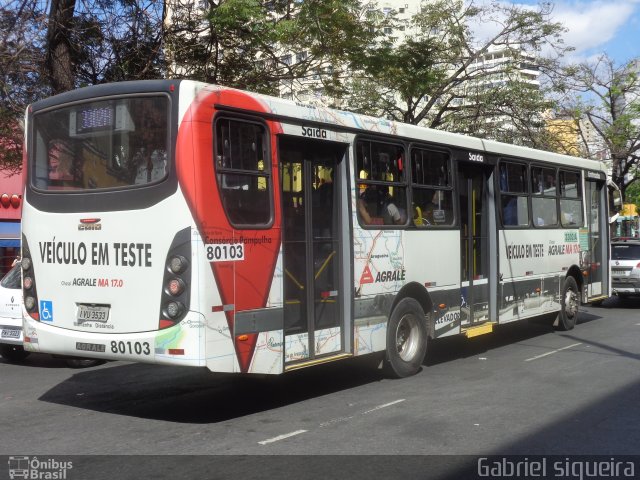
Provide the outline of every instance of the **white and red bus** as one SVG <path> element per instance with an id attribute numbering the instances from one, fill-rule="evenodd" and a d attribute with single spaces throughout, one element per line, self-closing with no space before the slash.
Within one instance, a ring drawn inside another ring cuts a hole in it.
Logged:
<path id="1" fill-rule="evenodd" d="M 581 303 L 605 299 L 610 291 L 606 173 L 598 162 L 497 143 L 190 81 L 122 82 L 84 88 L 37 102 L 28 109 L 25 160 L 27 175 L 23 206 L 22 237 L 25 347 L 28 351 L 96 358 L 206 367 L 213 371 L 274 374 L 329 361 L 384 351 L 391 372 L 398 376 L 412 375 L 420 368 L 429 340 L 460 333 L 469 337 L 492 331 L 496 325 L 554 313 L 557 328 L 573 329 Z"/>

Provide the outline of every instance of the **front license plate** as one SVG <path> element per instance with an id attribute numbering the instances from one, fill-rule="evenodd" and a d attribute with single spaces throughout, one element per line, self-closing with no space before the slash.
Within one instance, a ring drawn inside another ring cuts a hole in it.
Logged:
<path id="1" fill-rule="evenodd" d="M 2 329 L 0 336 L 1 338 L 14 339 L 19 339 L 21 335 L 21 330 L 19 329 Z"/>
<path id="2" fill-rule="evenodd" d="M 612 275 L 621 276 L 626 276 L 626 271 L 624 270 L 612 270 Z"/>
<path id="3" fill-rule="evenodd" d="M 77 319 L 78 323 L 93 321 L 100 322 L 107 322 L 109 315 L 109 306 L 105 305 L 92 305 L 78 304 Z"/>

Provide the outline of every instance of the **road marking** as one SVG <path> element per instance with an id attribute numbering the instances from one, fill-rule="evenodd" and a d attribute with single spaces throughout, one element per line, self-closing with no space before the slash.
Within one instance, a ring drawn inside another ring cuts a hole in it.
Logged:
<path id="1" fill-rule="evenodd" d="M 319 424 L 321 428 L 329 426 L 337 423 L 344 422 L 351 420 L 358 414 L 353 414 L 355 415 L 335 418 Z M 359 413 L 359 415 L 365 415 L 373 412 L 405 401 L 405 399 L 400 399 L 395 401 L 385 404 L 377 406 L 369 410 L 365 411 Z"/>
<path id="2" fill-rule="evenodd" d="M 285 434 L 265 440 L 258 442 L 260 445 L 264 445 L 272 443 L 301 434 L 307 432 L 307 430 L 300 430 Z M 399 399 L 385 404 L 379 405 L 369 410 L 362 412 L 361 415 L 365 415 L 373 412 L 387 407 L 392 406 L 405 401 L 405 399 Z M 353 414 L 352 416 L 341 417 L 337 418 L 324 422 L 319 425 L 321 428 L 341 422 L 347 421 L 353 418 Z"/>
<path id="3" fill-rule="evenodd" d="M 405 401 L 405 399 L 400 399 L 389 403 L 377 406 L 369 410 L 362 412 L 362 416 L 372 412 L 400 403 Z"/>
<path id="4" fill-rule="evenodd" d="M 526 359 L 525 360 L 526 362 L 534 360 L 562 351 L 582 344 L 583 343 L 574 343 L 576 344 L 569 345 L 565 347 L 558 349 L 539 355 Z"/>
<path id="5" fill-rule="evenodd" d="M 345 422 L 350 420 L 353 419 L 353 416 L 349 416 L 345 417 L 341 417 L 329 420 L 318 425 L 322 428 L 341 422 Z"/>
<path id="6" fill-rule="evenodd" d="M 264 445 L 282 440 L 288 438 L 307 432 L 307 430 L 299 430 L 297 431 L 296 431 L 285 434 L 262 441 L 258 442 L 259 444 Z"/>

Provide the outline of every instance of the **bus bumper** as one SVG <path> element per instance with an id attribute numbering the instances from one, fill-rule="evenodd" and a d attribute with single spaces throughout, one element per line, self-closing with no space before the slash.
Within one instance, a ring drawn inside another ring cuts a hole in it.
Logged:
<path id="1" fill-rule="evenodd" d="M 118 360 L 159 364 L 193 366 L 206 366 L 202 353 L 204 349 L 204 334 L 196 327 L 204 324 L 202 315 L 191 311 L 179 325 L 159 331 L 128 333 L 99 333 L 65 329 L 35 320 L 23 312 L 24 349 L 30 352 L 106 360 Z"/>

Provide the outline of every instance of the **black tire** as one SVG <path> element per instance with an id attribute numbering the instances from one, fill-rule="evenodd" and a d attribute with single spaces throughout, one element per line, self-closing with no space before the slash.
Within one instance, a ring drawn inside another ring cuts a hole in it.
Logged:
<path id="1" fill-rule="evenodd" d="M 387 328 L 386 369 L 391 376 L 398 378 L 402 378 L 413 375 L 419 371 L 425 356 L 427 348 L 427 331 L 425 314 L 420 304 L 414 298 L 404 298 L 395 307 L 390 317 Z"/>
<path id="2" fill-rule="evenodd" d="M 0 346 L 0 355 L 6 360 L 10 362 L 18 362 L 22 361 L 27 358 L 31 352 L 25 351 L 23 347 L 19 345 L 14 345 L 4 344 Z"/>
<path id="3" fill-rule="evenodd" d="M 561 306 L 555 327 L 559 330 L 566 331 L 573 329 L 577 321 L 579 311 L 580 299 L 581 295 L 577 284 L 574 278 L 568 275 L 565 279 L 562 290 L 560 302 Z"/>
<path id="4" fill-rule="evenodd" d="M 65 361 L 68 367 L 77 369 L 82 368 L 87 368 L 103 364 L 106 362 L 103 360 L 92 359 L 72 358 L 66 358 Z"/>

